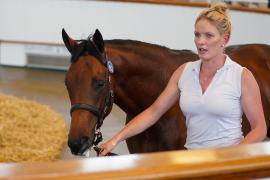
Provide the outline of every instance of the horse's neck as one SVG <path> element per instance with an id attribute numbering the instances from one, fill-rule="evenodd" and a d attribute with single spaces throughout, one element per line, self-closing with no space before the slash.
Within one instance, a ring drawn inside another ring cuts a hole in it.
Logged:
<path id="1" fill-rule="evenodd" d="M 137 114 L 153 103 L 153 102 L 158 96 L 165 87 L 171 75 L 176 68 L 181 64 L 174 55 L 169 55 L 167 48 L 156 47 L 142 43 L 141 48 L 137 43 L 136 46 L 132 46 L 132 41 L 129 43 L 114 44 L 113 40 L 106 43 L 106 49 L 107 55 L 114 65 L 115 72 L 112 76 L 112 80 L 113 88 L 115 95 L 115 103 L 123 110 L 127 113 L 135 115 Z"/>
<path id="2" fill-rule="evenodd" d="M 166 77 L 162 78 L 158 78 L 162 72 L 156 69 L 157 67 L 152 64 L 152 61 L 142 56 L 142 54 L 130 51 L 130 49 L 126 48 L 121 48 L 113 46 L 107 50 L 108 54 L 108 58 L 112 61 L 116 72 L 112 75 L 112 80 L 113 88 L 115 95 L 115 103 L 122 109 L 127 113 L 132 114 L 136 114 L 140 112 L 144 109 L 151 104 L 160 92 L 160 89 L 164 87 L 166 83 L 167 75 L 165 74 Z"/>

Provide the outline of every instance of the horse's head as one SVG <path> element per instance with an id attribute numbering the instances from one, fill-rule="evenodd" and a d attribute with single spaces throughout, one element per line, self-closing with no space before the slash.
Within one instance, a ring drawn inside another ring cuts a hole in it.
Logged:
<path id="1" fill-rule="evenodd" d="M 94 144 L 98 143 L 102 137 L 100 132 L 98 131 L 102 124 L 104 119 L 110 112 L 113 102 L 113 96 L 110 84 L 110 74 L 113 71 L 111 62 L 106 59 L 106 55 L 104 49 L 104 42 L 101 34 L 97 29 L 94 34 L 94 35 L 85 40 L 74 40 L 68 36 L 63 28 L 62 33 L 63 40 L 66 47 L 71 54 L 71 64 L 67 72 L 65 80 L 66 87 L 68 92 L 71 104 L 71 122 L 68 139 L 68 145 L 70 148 L 72 153 L 76 155 L 81 155 Z"/>

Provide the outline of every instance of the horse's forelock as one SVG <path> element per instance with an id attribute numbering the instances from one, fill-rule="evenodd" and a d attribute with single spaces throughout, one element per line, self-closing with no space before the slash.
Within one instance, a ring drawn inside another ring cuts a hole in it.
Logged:
<path id="1" fill-rule="evenodd" d="M 71 54 L 71 62 L 74 63 L 78 60 L 80 56 L 91 55 L 98 59 L 98 60 L 102 62 L 103 61 L 101 53 L 96 49 L 96 47 L 90 39 L 89 38 L 86 40 L 79 40 L 80 43 L 75 47 L 74 48 Z"/>

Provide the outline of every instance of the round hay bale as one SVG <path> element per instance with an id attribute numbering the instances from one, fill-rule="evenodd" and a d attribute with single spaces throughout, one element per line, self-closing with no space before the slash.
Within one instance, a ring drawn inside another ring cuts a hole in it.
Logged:
<path id="1" fill-rule="evenodd" d="M 0 162 L 25 162 L 48 161 L 52 161 L 58 159 L 67 140 L 67 131 L 62 116 L 50 109 L 50 107 L 28 100 L 0 94 Z"/>

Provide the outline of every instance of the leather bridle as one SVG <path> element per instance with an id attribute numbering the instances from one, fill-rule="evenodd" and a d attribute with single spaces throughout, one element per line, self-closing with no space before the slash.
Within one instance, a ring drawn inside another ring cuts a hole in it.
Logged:
<path id="1" fill-rule="evenodd" d="M 77 54 L 77 58 L 85 51 L 90 54 L 93 51 L 89 48 L 92 47 L 89 45 L 92 45 L 98 53 L 98 57 L 97 58 L 106 68 L 106 87 L 108 87 L 108 89 L 104 104 L 102 108 L 99 108 L 93 105 L 87 103 L 81 102 L 83 103 L 76 103 L 71 106 L 70 112 L 71 116 L 73 112 L 77 110 L 85 110 L 93 114 L 93 115 L 97 117 L 97 125 L 96 123 L 94 138 L 92 143 L 95 145 L 102 141 L 102 133 L 100 132 L 100 128 L 102 125 L 105 117 L 110 113 L 111 109 L 112 109 L 114 96 L 113 91 L 111 88 L 111 81 L 110 74 L 113 73 L 113 69 L 112 64 L 107 58 L 106 53 L 103 53 L 106 55 L 102 55 L 98 49 L 93 41 L 89 38 L 86 40 L 77 40 L 82 42 L 78 45 L 84 46 L 84 48 L 78 48 L 76 49 L 80 49 L 81 52 L 74 52 L 74 54 Z"/>

